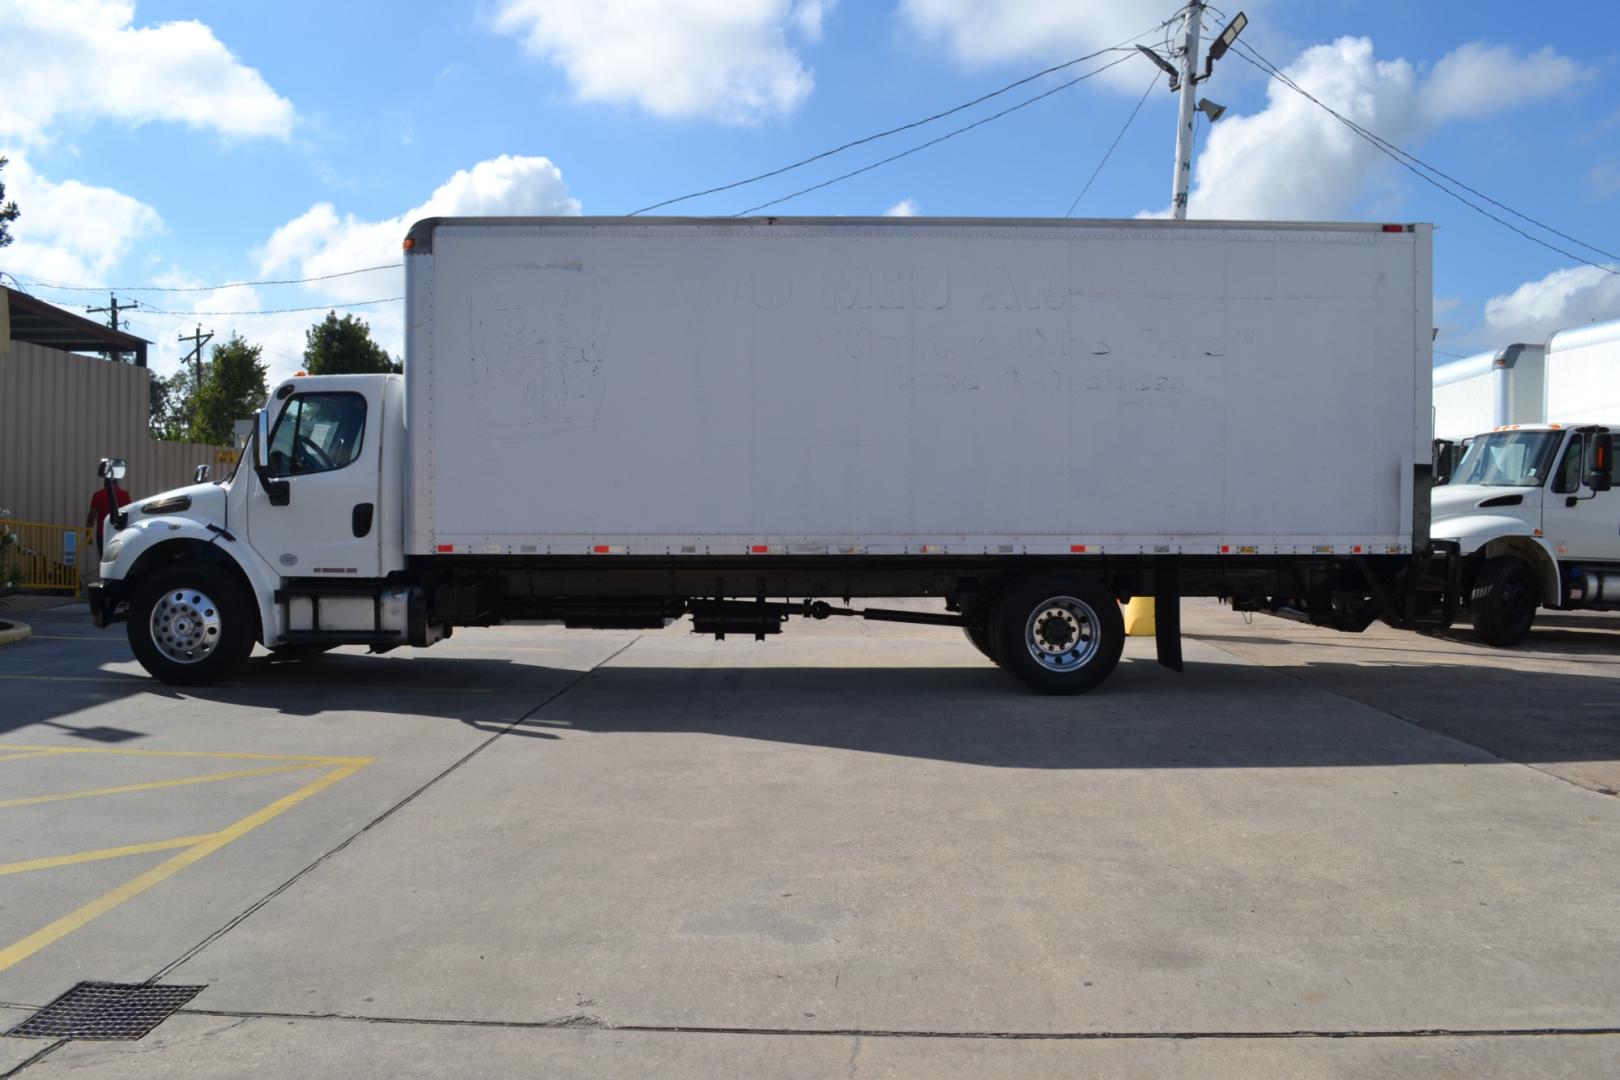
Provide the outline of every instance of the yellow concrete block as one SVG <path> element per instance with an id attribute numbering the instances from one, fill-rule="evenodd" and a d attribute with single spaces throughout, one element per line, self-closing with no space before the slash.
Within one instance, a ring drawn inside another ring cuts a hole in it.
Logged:
<path id="1" fill-rule="evenodd" d="M 1152 597 L 1135 597 L 1124 605 L 1124 623 L 1126 636 L 1154 636 L 1156 631 L 1155 602 Z"/>

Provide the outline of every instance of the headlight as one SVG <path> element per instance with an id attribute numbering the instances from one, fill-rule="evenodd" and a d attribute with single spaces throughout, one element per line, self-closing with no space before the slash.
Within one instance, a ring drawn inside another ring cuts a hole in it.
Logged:
<path id="1" fill-rule="evenodd" d="M 148 515 L 178 512 L 182 512 L 189 509 L 192 501 L 190 495 L 179 495 L 153 501 L 142 505 L 140 509 L 143 514 Z"/>
<path id="2" fill-rule="evenodd" d="M 116 560 L 120 554 L 125 541 L 122 538 L 115 538 L 107 543 L 103 551 L 102 558 L 102 562 L 111 562 Z"/>

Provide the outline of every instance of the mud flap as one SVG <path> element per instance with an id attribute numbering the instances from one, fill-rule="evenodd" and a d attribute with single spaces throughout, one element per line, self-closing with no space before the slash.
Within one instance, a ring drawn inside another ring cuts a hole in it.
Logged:
<path id="1" fill-rule="evenodd" d="M 1157 659 L 1159 664 L 1179 673 L 1184 671 L 1181 637 L 1179 559 L 1174 556 L 1158 556 L 1154 563 L 1156 637 Z"/>

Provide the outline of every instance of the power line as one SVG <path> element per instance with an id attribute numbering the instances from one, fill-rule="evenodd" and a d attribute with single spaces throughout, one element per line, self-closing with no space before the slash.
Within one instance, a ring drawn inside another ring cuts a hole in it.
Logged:
<path id="1" fill-rule="evenodd" d="M 176 311 L 152 308 L 142 308 L 145 313 L 156 315 L 189 317 L 205 316 L 209 317 L 270 315 L 353 308 L 394 302 L 404 300 L 403 295 L 370 300 L 345 303 L 321 304 L 312 306 L 256 310 L 218 311 Z"/>
<path id="2" fill-rule="evenodd" d="M 1134 51 L 1111 62 L 1007 108 L 901 152 L 854 170 L 736 213 L 732 217 L 742 217 L 867 172 L 943 142 L 1019 110 L 1071 87 L 1130 59 L 1135 55 Z"/>
<path id="3" fill-rule="evenodd" d="M 1242 58 L 1323 109 L 1392 160 L 1430 185 L 1529 241 L 1568 258 L 1611 274 L 1620 275 L 1620 270 L 1588 259 L 1535 236 L 1459 194 L 1427 174 L 1432 172 L 1519 218 L 1582 247 L 1608 258 L 1620 260 L 1617 256 L 1546 225 L 1499 202 L 1452 178 L 1344 116 L 1313 95 L 1255 51 L 1241 42 L 1234 44 Z"/>
<path id="4" fill-rule="evenodd" d="M 152 292 L 183 293 L 215 291 L 248 286 L 301 284 L 328 280 L 381 270 L 401 268 L 399 263 L 389 263 L 322 275 L 291 279 L 273 279 L 250 281 L 239 281 L 213 285 L 173 287 L 142 285 L 120 286 L 93 286 L 58 283 L 42 279 L 31 279 L 26 283 L 34 286 L 64 291 L 121 292 Z M 24 284 L 13 276 L 19 285 Z"/>
<path id="5" fill-rule="evenodd" d="M 1129 115 L 1125 123 L 1066 212 L 1065 217 L 1070 217 L 1105 165 L 1138 114 L 1147 98 L 1158 82 L 1158 72 L 1155 72 L 1152 79 L 1147 86 L 1138 102 Z"/>
<path id="6" fill-rule="evenodd" d="M 1132 42 L 1150 34 L 1174 21 L 1172 17 L 1114 46 L 1103 49 L 1045 69 L 1015 81 L 969 101 L 918 120 L 856 139 L 784 166 L 740 180 L 658 202 L 633 211 L 628 216 L 635 216 L 678 203 L 707 195 L 728 191 L 783 174 L 858 146 L 923 126 L 975 106 L 1048 75 L 1064 70 L 1112 51 L 1117 51 Z"/>

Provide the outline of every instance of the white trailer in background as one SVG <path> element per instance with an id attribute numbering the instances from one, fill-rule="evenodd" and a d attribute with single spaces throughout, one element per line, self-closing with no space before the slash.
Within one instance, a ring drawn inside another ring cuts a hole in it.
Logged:
<path id="1" fill-rule="evenodd" d="M 1433 369 L 1434 430 L 1436 482 L 1445 483 L 1473 435 L 1507 425 L 1540 423 L 1545 420 L 1544 407 L 1545 345 L 1517 343 L 1492 351 L 1480 353 Z"/>
<path id="2" fill-rule="evenodd" d="M 1546 352 L 1545 419 L 1566 425 L 1610 422 L 1620 417 L 1620 318 L 1611 321 L 1557 331 L 1548 341 Z"/>
<path id="3" fill-rule="evenodd" d="M 1456 441 L 1493 428 L 1518 423 L 1540 423 L 1546 418 L 1543 414 L 1546 346 L 1537 344 L 1516 343 L 1493 351 L 1483 352 L 1433 369 L 1435 437 Z"/>

